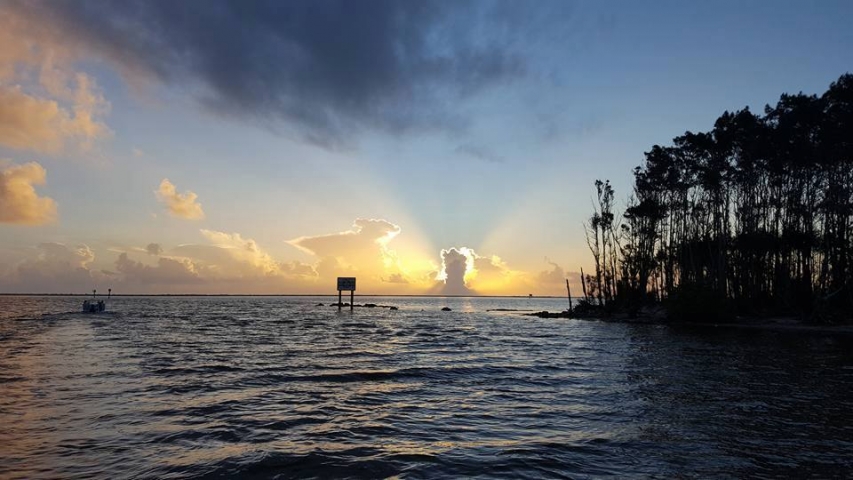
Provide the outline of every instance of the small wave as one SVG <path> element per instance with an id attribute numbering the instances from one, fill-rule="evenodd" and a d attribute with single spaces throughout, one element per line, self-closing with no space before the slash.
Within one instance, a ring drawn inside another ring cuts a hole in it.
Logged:
<path id="1" fill-rule="evenodd" d="M 0 375 L 0 384 L 13 383 L 14 383 L 26 380 L 26 378 L 21 376 L 12 376 Z"/>
<path id="2" fill-rule="evenodd" d="M 241 442 L 245 438 L 252 432 L 245 428 L 223 427 L 209 427 L 211 428 L 189 429 L 184 429 L 179 431 L 156 434 L 151 434 L 149 441 L 155 444 L 185 444 L 188 442 L 197 443 L 212 442 L 235 443 Z"/>
<path id="3" fill-rule="evenodd" d="M 302 375 L 270 374 L 255 376 L 244 381 L 249 384 L 261 384 L 265 385 L 294 382 L 342 383 L 359 382 L 378 382 L 402 379 L 447 379 L 455 377 L 474 378 L 496 376 L 509 376 L 517 374 L 520 370 L 529 370 L 529 367 L 504 366 L 458 366 L 454 367 L 417 367 L 383 370 L 361 370 Z"/>
<path id="4" fill-rule="evenodd" d="M 235 372 L 244 371 L 243 368 L 230 365 L 214 364 L 210 365 L 205 365 L 190 367 L 163 367 L 152 370 L 151 373 L 168 377 L 173 376 L 189 376 L 199 374 L 207 374 L 229 372 Z"/>
<path id="5" fill-rule="evenodd" d="M 276 451 L 272 452 L 252 453 L 241 456 L 229 458 L 215 465 L 207 478 L 241 477 L 262 478 L 386 478 L 399 474 L 403 466 L 386 458 L 381 450 L 364 447 L 356 447 L 351 449 L 335 451 L 318 451 L 302 454 L 292 454 Z"/>

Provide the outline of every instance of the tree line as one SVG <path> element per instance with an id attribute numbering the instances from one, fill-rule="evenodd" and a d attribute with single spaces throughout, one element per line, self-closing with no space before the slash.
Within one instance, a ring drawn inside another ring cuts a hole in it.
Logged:
<path id="1" fill-rule="evenodd" d="M 673 139 L 671 146 L 653 146 L 635 170 L 633 191 L 621 216 L 614 212 L 614 191 L 608 181 L 596 181 L 595 212 L 584 225 L 596 268 L 582 276 L 587 301 L 604 307 L 636 309 L 653 302 L 664 302 L 672 312 L 695 318 L 790 314 L 827 322 L 850 316 L 853 309 L 851 274 L 853 267 L 853 74 L 844 74 L 821 95 L 783 94 L 775 106 L 766 106 L 762 116 L 745 109 L 721 114 L 709 133 L 688 132 Z"/>

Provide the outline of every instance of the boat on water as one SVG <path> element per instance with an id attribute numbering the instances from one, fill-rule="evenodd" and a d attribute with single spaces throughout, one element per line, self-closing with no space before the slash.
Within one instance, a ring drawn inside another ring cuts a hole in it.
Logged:
<path id="1" fill-rule="evenodd" d="M 93 295 L 92 299 L 88 299 L 83 301 L 82 311 L 85 313 L 100 313 L 106 311 L 106 300 L 97 300 L 96 294 L 96 290 L 93 290 Z M 107 300 L 109 300 L 111 293 L 111 289 L 108 289 L 108 295 Z"/>

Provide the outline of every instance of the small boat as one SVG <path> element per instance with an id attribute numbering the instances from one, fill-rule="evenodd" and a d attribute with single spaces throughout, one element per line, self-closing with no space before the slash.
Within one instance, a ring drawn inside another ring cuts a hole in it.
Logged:
<path id="1" fill-rule="evenodd" d="M 106 302 L 103 300 L 97 300 L 96 295 L 96 290 L 93 290 L 93 298 L 90 300 L 88 299 L 83 302 L 82 311 L 85 313 L 100 313 L 106 311 Z M 107 299 L 109 299 L 111 295 L 111 289 L 109 289 Z"/>
<path id="2" fill-rule="evenodd" d="M 104 312 L 106 307 L 104 300 L 99 301 L 91 300 L 85 300 L 83 304 L 83 312 L 88 313 L 97 313 Z"/>

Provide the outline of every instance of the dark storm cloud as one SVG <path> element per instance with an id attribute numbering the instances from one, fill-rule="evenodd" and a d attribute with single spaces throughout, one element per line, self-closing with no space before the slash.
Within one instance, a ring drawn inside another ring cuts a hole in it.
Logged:
<path id="1" fill-rule="evenodd" d="M 251 118 L 269 124 L 271 120 L 283 120 L 284 129 L 315 143 L 331 146 L 345 144 L 359 131 L 367 128 L 396 134 L 415 129 L 459 129 L 466 121 L 455 112 L 456 102 L 497 84 L 523 76 L 527 68 L 522 56 L 512 49 L 518 40 L 531 32 L 516 21 L 524 9 L 511 3 L 468 3 L 445 1 L 340 0 L 308 1 L 92 1 L 54 1 L 13 3 L 15 11 L 30 21 L 48 25 L 63 38 L 118 65 L 127 77 L 144 73 L 170 85 L 180 85 L 217 113 Z"/>

